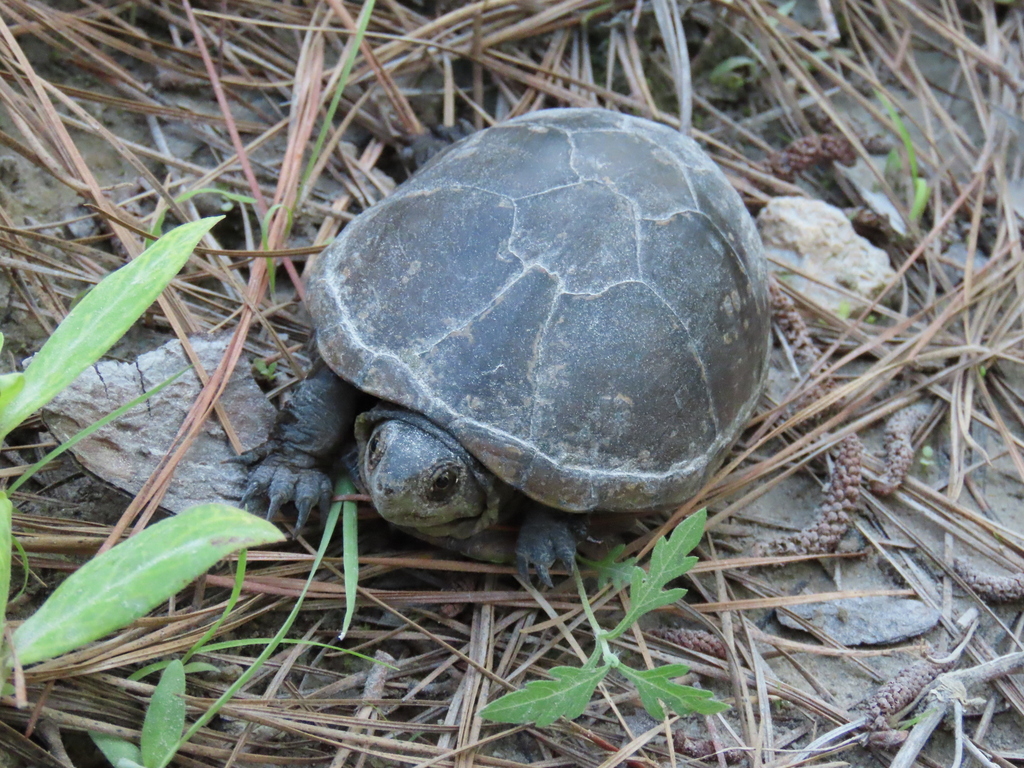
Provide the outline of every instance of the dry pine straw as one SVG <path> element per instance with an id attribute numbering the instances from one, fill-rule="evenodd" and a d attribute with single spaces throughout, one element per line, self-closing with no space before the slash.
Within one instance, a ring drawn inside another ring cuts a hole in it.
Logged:
<path id="1" fill-rule="evenodd" d="M 183 426 L 183 441 L 114 528 L 41 515 L 19 516 L 18 534 L 43 578 L 149 518 L 190 439 L 216 407 L 217 393 L 236 361 L 258 356 L 281 365 L 280 390 L 302 373 L 305 326 L 294 295 L 268 294 L 265 255 L 276 255 L 282 271 L 299 278 L 302 257 L 329 240 L 352 215 L 387 192 L 388 144 L 441 117 L 490 124 L 484 93 L 512 115 L 551 105 L 608 106 L 677 124 L 681 101 L 693 104 L 697 139 L 709 148 L 754 210 L 775 194 L 805 194 L 850 205 L 857 202 L 835 191 L 835 164 L 862 157 L 879 137 L 902 145 L 875 93 L 884 91 L 911 127 L 915 156 L 931 188 L 927 214 L 903 239 L 881 228 L 899 275 L 887 295 L 896 301 L 840 318 L 786 289 L 772 292 L 784 309 L 778 324 L 801 376 L 781 403 L 768 402 L 715 486 L 667 522 L 710 503 L 715 528 L 793 473 L 821 470 L 820 457 L 838 448 L 818 520 L 806 531 L 762 545 L 766 552 L 830 552 L 865 504 L 884 538 L 868 542 L 910 589 L 947 612 L 939 643 L 965 601 L 937 602 L 953 573 L 950 556 L 901 522 L 905 509 L 943 532 L 949 549 L 1020 572 L 1023 537 L 992 514 L 982 475 L 1000 461 L 1015 483 L 1024 480 L 1022 398 L 1000 369 L 1021 356 L 1020 227 L 1007 186 L 1020 172 L 1003 116 L 1020 114 L 1021 10 L 985 3 L 859 1 L 834 4 L 811 29 L 754 0 L 695 5 L 686 16 L 692 77 L 663 42 L 679 38 L 677 20 L 666 2 L 636 16 L 633 3 L 489 1 L 427 8 L 379 2 L 338 115 L 364 133 L 358 150 L 339 143 L 344 130 L 332 130 L 305 183 L 306 163 L 359 9 L 334 0 L 319 6 L 231 0 L 186 11 L 187 3 L 137 2 L 129 14 L 96 5 L 6 0 L 0 55 L 4 147 L 93 207 L 23 225 L 0 198 L 1 254 L 19 319 L 50 331 L 78 292 L 144 245 L 138 234 L 165 208 L 178 221 L 197 218 L 203 198 L 175 201 L 183 192 L 216 185 L 256 199 L 239 207 L 238 236 L 226 244 L 211 237 L 145 322 L 179 336 L 219 328 L 235 329 L 235 344 Z M 230 765 L 242 755 L 293 756 L 455 764 L 494 731 L 474 715 L 496 693 L 579 656 L 581 613 L 572 593 L 527 591 L 496 575 L 500 567 L 386 556 L 366 556 L 361 573 L 363 627 L 351 636 L 363 652 L 396 651 L 398 671 L 381 679 L 328 654 L 315 658 L 289 647 L 244 691 L 221 732 L 206 728 L 182 754 L 188 765 Z M 784 602 L 784 597 L 709 550 L 692 592 L 709 600 L 715 652 L 697 636 L 688 637 L 699 652 L 729 658 L 729 669 L 694 660 L 703 683 L 737 704 L 725 722 L 689 722 L 706 735 L 674 739 L 684 755 L 758 748 L 769 763 L 814 725 L 848 721 L 829 687 L 852 664 L 882 680 L 857 653 L 840 648 L 829 676 L 816 677 L 788 651 L 806 686 L 783 685 L 763 672 L 779 657 L 754 644 L 742 623 Z M 217 573 L 158 616 L 89 649 L 27 671 L 33 714 L 0 707 L 0 718 L 25 734 L 41 721 L 66 732 L 93 729 L 135 736 L 152 687 L 125 679 L 130 669 L 186 651 L 215 617 L 230 580 Z M 306 556 L 298 549 L 252 555 L 245 594 L 220 632 L 265 635 L 289 606 L 305 574 Z M 528 732 L 531 756 L 595 765 L 632 733 L 621 712 L 634 706 L 630 690 L 612 682 L 588 709 L 587 736 L 557 728 Z M 1020 577 L 981 578 L 973 564 L 956 568 L 993 630 L 968 642 L 964 665 L 997 656 L 1016 641 L 983 602 L 1014 593 Z M 728 54 L 751 55 L 759 62 L 746 115 L 708 85 L 708 72 Z M 304 610 L 301 632 L 330 643 L 338 592 L 333 560 Z M 103 186 L 81 147 L 102 145 L 132 172 L 132 183 Z M 948 460 L 940 479 L 905 478 L 921 439 L 936 439 Z M 690 655 L 663 648 L 639 627 L 626 651 L 651 664 Z M 203 708 L 227 684 L 215 676 L 190 676 L 190 707 Z M 666 744 L 647 734 L 616 759 L 667 761 Z M 890 420 L 884 435 L 887 465 L 856 447 L 856 436 Z M 878 176 L 877 185 L 905 215 L 911 200 L 898 177 Z M 921 66 L 935 50 L 948 57 L 952 73 L 934 88 Z M 1012 681 L 998 680 L 993 688 L 1020 718 L 1024 697 Z M 227 650 L 206 655 L 228 675 L 249 656 Z M 64 226 L 93 215 L 97 234 L 69 241 Z M 946 253 L 949 242 L 966 245 L 966 268 L 957 268 Z M 801 717 L 787 718 L 768 705 L 769 697 L 789 701 Z M 454 568 L 465 569 L 468 585 L 443 588 Z M 928 405 L 928 424 L 904 406 L 916 398 Z M 617 607 L 615 595 L 595 599 L 602 617 Z M 407 586 L 410 566 L 435 584 Z M 184 157 L 171 150 L 174 135 L 194 148 Z M 887 543 L 900 535 L 917 546 L 913 553 Z M 68 66 L 48 67 L 29 43 Z M 985 749 L 988 721 L 969 737 Z M 266 246 L 260 251 L 260 221 L 269 213 Z"/>

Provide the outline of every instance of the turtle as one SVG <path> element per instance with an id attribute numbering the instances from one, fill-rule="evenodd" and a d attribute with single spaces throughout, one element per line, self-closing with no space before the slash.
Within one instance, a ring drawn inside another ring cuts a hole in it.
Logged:
<path id="1" fill-rule="evenodd" d="M 315 504 L 325 510 L 332 494 L 328 468 L 340 455 L 383 518 L 420 538 L 483 559 L 497 559 L 477 546 L 498 523 L 520 522 L 514 559 L 524 576 L 532 565 L 541 581 L 550 585 L 549 568 L 559 559 L 571 569 L 589 512 L 642 514 L 675 507 L 693 496 L 720 465 L 756 408 L 767 377 L 771 335 L 766 262 L 755 224 L 724 174 L 694 140 L 661 123 L 603 109 L 563 108 L 536 111 L 483 129 L 446 148 L 383 200 L 361 212 L 318 257 L 308 273 L 306 300 L 320 359 L 280 416 L 271 440 L 254 454 L 244 502 L 273 514 L 294 500 L 300 529 Z"/>

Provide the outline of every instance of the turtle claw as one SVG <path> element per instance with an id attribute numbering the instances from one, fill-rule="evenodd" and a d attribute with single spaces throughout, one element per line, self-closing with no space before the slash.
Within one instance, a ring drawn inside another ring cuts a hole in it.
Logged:
<path id="1" fill-rule="evenodd" d="M 322 513 L 326 513 L 330 507 L 333 494 L 333 488 L 330 480 L 324 473 L 313 470 L 304 470 L 298 477 L 294 487 L 294 502 L 298 511 L 296 527 L 300 530 L 304 527 L 312 508 L 318 505 Z"/>
<path id="2" fill-rule="evenodd" d="M 241 501 L 243 507 L 256 515 L 264 511 L 266 519 L 271 520 L 286 503 L 294 502 L 298 511 L 296 532 L 303 528 L 313 507 L 318 505 L 323 512 L 329 508 L 333 493 L 331 482 L 327 475 L 315 467 L 307 455 L 285 451 L 272 452 L 267 450 L 265 457 L 256 456 L 255 461 L 263 461 L 250 472 L 247 486 Z M 256 454 L 260 449 L 241 455 L 238 460 L 247 463 L 250 455 Z"/>
<path id="3" fill-rule="evenodd" d="M 566 513 L 536 504 L 528 510 L 524 517 L 516 547 L 516 560 L 518 573 L 526 581 L 530 581 L 529 570 L 532 565 L 541 584 L 550 588 L 554 586 L 548 569 L 557 561 L 561 561 L 570 573 L 575 570 L 575 559 L 577 544 L 586 536 L 586 515 Z"/>

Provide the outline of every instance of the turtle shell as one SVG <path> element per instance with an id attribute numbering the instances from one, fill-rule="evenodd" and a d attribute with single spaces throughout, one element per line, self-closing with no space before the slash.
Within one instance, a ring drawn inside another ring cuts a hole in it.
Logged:
<path id="1" fill-rule="evenodd" d="M 770 326 L 765 258 L 754 224 L 726 177 L 692 139 L 652 121 L 596 109 L 551 109 L 511 120 L 461 140 L 379 203 L 353 220 L 314 264 L 306 295 L 323 358 L 336 373 L 370 394 L 420 413 L 448 432 L 498 477 L 540 502 L 569 511 L 641 511 L 677 504 L 692 496 L 718 466 L 754 410 L 766 378 Z"/>

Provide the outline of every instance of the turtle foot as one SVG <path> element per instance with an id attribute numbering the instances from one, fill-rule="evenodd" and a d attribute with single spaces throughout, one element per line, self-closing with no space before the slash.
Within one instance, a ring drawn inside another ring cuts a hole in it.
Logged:
<path id="1" fill-rule="evenodd" d="M 312 456 L 280 446 L 268 444 L 240 456 L 237 460 L 249 464 L 259 464 L 250 471 L 247 487 L 241 501 L 242 506 L 249 511 L 256 513 L 265 512 L 266 519 L 271 520 L 285 503 L 294 502 L 297 510 L 296 532 L 303 528 L 313 507 L 318 505 L 322 513 L 330 507 L 333 489 L 330 478 L 316 466 Z"/>
<path id="2" fill-rule="evenodd" d="M 529 582 L 529 570 L 532 565 L 541 583 L 550 588 L 553 584 L 548 569 L 558 560 L 571 572 L 575 569 L 576 545 L 586 537 L 587 515 L 563 512 L 539 505 L 532 505 L 525 514 L 516 546 L 516 562 L 519 575 Z"/>

